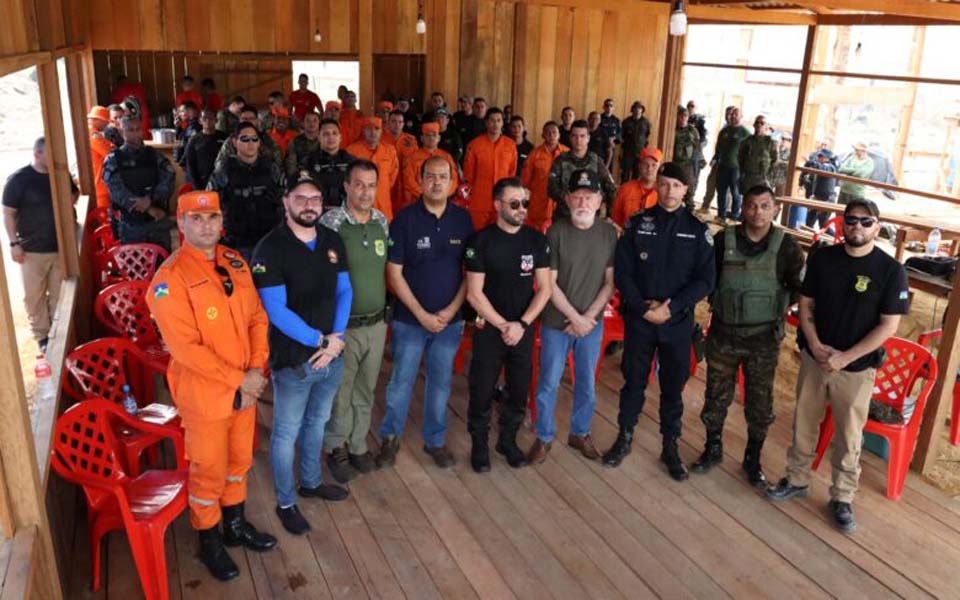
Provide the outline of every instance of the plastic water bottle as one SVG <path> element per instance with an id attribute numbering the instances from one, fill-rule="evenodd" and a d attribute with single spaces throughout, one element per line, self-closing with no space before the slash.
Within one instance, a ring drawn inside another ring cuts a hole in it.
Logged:
<path id="1" fill-rule="evenodd" d="M 123 399 L 123 408 L 131 415 L 136 415 L 138 411 L 137 401 L 131 392 L 129 385 L 122 385 Z"/>
<path id="2" fill-rule="evenodd" d="M 943 234 L 939 228 L 934 228 L 928 235 L 926 246 L 926 254 L 936 256 L 938 253 L 939 245 Z"/>
<path id="3" fill-rule="evenodd" d="M 37 384 L 37 388 L 34 405 L 36 406 L 45 401 L 51 401 L 55 398 L 56 390 L 52 376 L 52 367 L 43 354 L 37 354 L 34 372 Z"/>

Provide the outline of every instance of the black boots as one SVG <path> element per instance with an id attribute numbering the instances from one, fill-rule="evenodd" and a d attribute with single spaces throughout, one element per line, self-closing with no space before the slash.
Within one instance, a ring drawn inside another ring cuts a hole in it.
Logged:
<path id="1" fill-rule="evenodd" d="M 497 452 L 504 456 L 510 467 L 515 468 L 520 468 L 528 464 L 526 455 L 519 447 L 516 442 L 517 428 L 511 429 L 501 429 L 499 434 L 497 443 L 495 448 Z"/>
<path id="2" fill-rule="evenodd" d="M 630 454 L 634 432 L 632 428 L 620 427 L 619 433 L 613 446 L 602 456 L 603 464 L 607 466 L 614 467 L 619 466 L 625 457 Z"/>
<path id="3" fill-rule="evenodd" d="M 472 434 L 471 465 L 474 471 L 478 473 L 488 472 L 491 469 L 488 444 L 488 439 L 486 434 Z"/>
<path id="4" fill-rule="evenodd" d="M 673 437 L 664 437 L 662 451 L 660 459 L 666 466 L 670 477 L 677 481 L 685 481 L 688 477 L 688 471 L 679 454 L 677 438 Z"/>
<path id="5" fill-rule="evenodd" d="M 750 483 L 756 487 L 766 487 L 766 478 L 762 471 L 760 461 L 761 453 L 764 442 L 764 438 L 756 438 L 750 435 L 746 448 L 742 465 Z"/>
<path id="6" fill-rule="evenodd" d="M 258 532 L 244 517 L 244 502 L 235 505 L 222 507 L 223 531 L 223 540 L 225 545 L 231 547 L 243 546 L 252 550 L 260 552 L 272 549 L 277 543 L 276 538 L 266 533 Z"/>
<path id="7" fill-rule="evenodd" d="M 701 474 L 706 473 L 714 467 L 722 462 L 723 456 L 722 433 L 718 432 L 707 432 L 707 436 L 704 450 L 699 459 L 691 465 L 691 470 L 696 473 Z"/>
<path id="8" fill-rule="evenodd" d="M 239 576 L 239 569 L 227 552 L 222 539 L 219 524 L 209 529 L 199 530 L 200 551 L 199 558 L 208 569 L 212 576 L 221 581 L 229 581 Z"/>

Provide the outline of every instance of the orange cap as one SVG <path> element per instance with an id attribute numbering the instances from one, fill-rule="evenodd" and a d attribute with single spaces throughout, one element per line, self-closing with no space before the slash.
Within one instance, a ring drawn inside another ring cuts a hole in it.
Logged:
<path id="1" fill-rule="evenodd" d="M 377 103 L 376 108 L 377 112 L 384 111 L 391 111 L 394 109 L 394 105 L 388 101 L 381 101 Z"/>
<path id="2" fill-rule="evenodd" d="M 284 107 L 280 107 L 272 110 L 274 117 L 279 118 L 289 118 L 289 110 Z"/>
<path id="3" fill-rule="evenodd" d="M 109 112 L 106 107 L 97 105 L 92 107 L 89 112 L 87 116 L 88 119 L 100 119 L 106 121 L 110 121 Z"/>
<path id="4" fill-rule="evenodd" d="M 334 100 L 330 100 L 325 103 L 325 110 L 340 109 L 342 104 L 338 101 Z"/>
<path id="5" fill-rule="evenodd" d="M 193 191 L 178 196 L 178 207 L 177 211 L 178 217 L 184 214 L 191 213 L 221 213 L 219 194 L 217 192 L 209 191 Z"/>
<path id="6" fill-rule="evenodd" d="M 378 117 L 368 116 L 363 119 L 363 127 L 372 127 L 376 129 L 382 129 L 382 119 Z"/>
<path id="7" fill-rule="evenodd" d="M 439 123 L 423 123 L 422 126 L 422 133 L 425 134 L 429 133 L 438 134 L 440 133 Z"/>
<path id="8" fill-rule="evenodd" d="M 648 158 L 653 158 L 658 162 L 662 162 L 663 156 L 662 151 L 655 147 L 649 146 L 642 149 L 639 154 L 639 159 Z"/>

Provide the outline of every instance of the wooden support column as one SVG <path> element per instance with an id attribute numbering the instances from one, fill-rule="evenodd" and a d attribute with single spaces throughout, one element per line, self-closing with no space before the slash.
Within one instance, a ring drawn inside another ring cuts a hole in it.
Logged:
<path id="1" fill-rule="evenodd" d="M 66 149 L 56 62 L 48 62 L 38 65 L 38 74 L 42 113 L 46 143 L 46 158 L 50 175 L 59 252 L 65 277 L 79 276 L 79 263 L 72 190 Z"/>
<path id="2" fill-rule="evenodd" d="M 658 146 L 662 151 L 665 161 L 672 160 L 673 148 L 676 126 L 676 110 L 681 101 L 682 70 L 685 54 L 685 44 L 687 36 L 676 36 L 668 35 L 664 68 L 664 77 L 659 114 L 659 122 L 657 134 Z"/>
<path id="3" fill-rule="evenodd" d="M 373 20 L 373 0 L 358 0 L 358 49 L 359 71 L 359 108 L 367 114 L 374 114 L 374 108 L 376 103 L 374 83 L 373 62 L 372 56 L 373 52 L 372 26 Z"/>
<path id="4" fill-rule="evenodd" d="M 935 464 L 942 439 L 945 421 L 952 406 L 953 390 L 960 362 L 960 336 L 958 336 L 958 325 L 960 325 L 960 286 L 957 281 L 953 287 L 949 299 L 945 317 L 944 326 L 938 358 L 938 377 L 927 403 L 912 464 L 913 469 L 925 475 L 929 474 Z"/>
<path id="5" fill-rule="evenodd" d="M 910 102 L 903 107 L 897 131 L 897 138 L 894 148 L 892 163 L 898 181 L 903 181 L 903 164 L 914 112 L 918 88 L 918 82 L 914 80 L 907 83 L 906 85 L 910 95 Z M 921 64 L 924 50 L 926 26 L 916 26 L 915 28 L 909 68 L 909 75 L 916 78 L 920 73 Z"/>
<path id="6" fill-rule="evenodd" d="M 67 85 L 69 106 L 73 127 L 73 139 L 76 150 L 80 192 L 95 198 L 94 178 L 89 136 L 86 116 L 92 104 L 88 104 L 87 93 L 87 87 L 84 81 L 84 74 L 82 54 L 74 53 L 64 58 L 66 69 Z"/>
<path id="7" fill-rule="evenodd" d="M 794 185 L 797 180 L 796 165 L 801 151 L 799 142 L 801 137 L 800 132 L 804 130 L 804 110 L 806 105 L 809 85 L 809 76 L 817 35 L 817 26 L 808 26 L 801 74 L 798 91 L 793 129 L 794 142 L 792 143 L 786 172 L 787 174 L 784 192 L 785 196 L 789 197 L 793 195 Z M 781 211 L 781 222 L 785 227 L 788 223 L 790 210 L 787 208 Z"/>

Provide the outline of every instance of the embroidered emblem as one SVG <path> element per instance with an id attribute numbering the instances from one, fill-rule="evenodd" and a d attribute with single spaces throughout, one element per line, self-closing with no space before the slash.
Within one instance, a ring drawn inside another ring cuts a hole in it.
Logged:
<path id="1" fill-rule="evenodd" d="M 857 280 L 854 287 L 856 291 L 861 292 L 861 293 L 867 291 L 871 279 L 867 276 L 862 275 L 858 275 Z"/>
<path id="2" fill-rule="evenodd" d="M 215 306 L 211 306 L 206 309 L 206 317 L 210 320 L 215 320 L 218 316 L 218 310 Z"/>
<path id="3" fill-rule="evenodd" d="M 251 267 L 252 273 L 257 274 L 261 274 L 266 273 L 267 269 L 265 264 L 260 261 L 255 261 Z"/>
<path id="4" fill-rule="evenodd" d="M 231 267 L 238 268 L 238 269 L 243 267 L 244 265 L 242 261 L 238 260 L 233 260 L 229 263 Z"/>
<path id="5" fill-rule="evenodd" d="M 534 264 L 533 255 L 521 255 L 521 270 L 524 272 L 528 272 L 533 270 Z"/>
<path id="6" fill-rule="evenodd" d="M 386 251 L 385 249 L 386 247 L 384 241 L 379 239 L 374 241 L 374 249 L 377 256 L 384 256 Z"/>
<path id="7" fill-rule="evenodd" d="M 169 296 L 169 291 L 168 284 L 164 282 L 163 283 L 159 283 L 154 286 L 154 294 L 155 298 L 160 298 Z"/>

